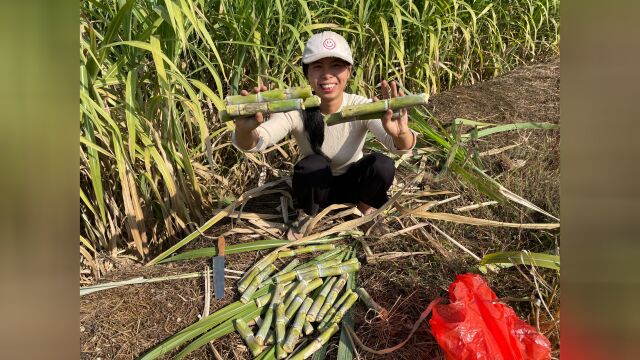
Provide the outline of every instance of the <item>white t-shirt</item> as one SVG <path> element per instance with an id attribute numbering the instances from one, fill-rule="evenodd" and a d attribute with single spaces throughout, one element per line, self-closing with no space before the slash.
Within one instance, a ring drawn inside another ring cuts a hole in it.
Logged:
<path id="1" fill-rule="evenodd" d="M 325 127 L 324 134 L 324 141 L 321 149 L 331 160 L 331 168 L 333 175 L 343 174 L 352 163 L 357 161 L 363 157 L 362 150 L 365 142 L 367 131 L 370 130 L 381 143 L 393 153 L 400 155 L 411 152 L 416 142 L 416 133 L 411 130 L 414 137 L 412 148 L 405 150 L 397 150 L 392 138 L 384 129 L 380 119 L 372 120 L 358 120 Z M 291 133 L 304 157 L 314 154 L 309 143 L 302 119 L 302 111 L 295 110 L 288 112 L 271 114 L 270 118 L 256 129 L 259 138 L 255 147 L 246 151 L 251 152 L 260 152 L 282 140 L 287 134 Z M 370 102 L 373 100 L 354 94 L 344 93 L 342 107 Z M 238 146 L 235 131 L 232 136 L 232 142 L 234 146 L 244 151 Z"/>

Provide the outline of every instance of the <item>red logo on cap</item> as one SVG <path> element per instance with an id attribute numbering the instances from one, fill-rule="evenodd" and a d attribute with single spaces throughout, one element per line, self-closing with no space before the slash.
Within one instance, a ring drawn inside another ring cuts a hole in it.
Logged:
<path id="1" fill-rule="evenodd" d="M 323 43 L 323 46 L 325 49 L 332 50 L 336 47 L 336 44 L 334 40 L 332 39 L 325 39 Z"/>

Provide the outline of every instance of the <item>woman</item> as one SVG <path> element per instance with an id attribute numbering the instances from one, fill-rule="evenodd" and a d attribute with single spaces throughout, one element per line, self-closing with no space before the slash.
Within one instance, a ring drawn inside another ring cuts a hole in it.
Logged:
<path id="1" fill-rule="evenodd" d="M 362 214 L 367 215 L 388 201 L 387 192 L 392 183 L 395 173 L 393 161 L 384 154 L 375 153 L 363 156 L 362 150 L 368 130 L 393 153 L 402 154 L 410 151 L 415 145 L 416 135 L 408 126 L 408 117 L 406 109 L 400 110 L 400 118 L 392 119 L 393 111 L 389 109 L 382 119 L 354 121 L 325 127 L 323 116 L 338 112 L 344 106 L 366 103 L 372 101 L 364 97 L 344 92 L 352 71 L 353 59 L 349 45 L 343 37 L 331 31 L 314 34 L 308 41 L 303 52 L 303 70 L 314 92 L 322 100 L 319 108 L 272 114 L 268 122 L 260 112 L 254 117 L 237 119 L 232 141 L 237 148 L 250 152 L 259 152 L 276 143 L 291 132 L 304 158 L 295 165 L 292 181 L 294 204 L 298 210 L 298 219 L 287 234 L 290 239 L 299 238 L 304 232 L 309 219 L 322 208 L 334 203 L 355 203 Z M 381 85 L 383 98 L 396 97 L 398 93 L 395 82 L 382 81 Z M 255 93 L 267 90 L 265 86 L 253 88 Z M 248 91 L 242 90 L 241 95 L 248 95 Z"/>

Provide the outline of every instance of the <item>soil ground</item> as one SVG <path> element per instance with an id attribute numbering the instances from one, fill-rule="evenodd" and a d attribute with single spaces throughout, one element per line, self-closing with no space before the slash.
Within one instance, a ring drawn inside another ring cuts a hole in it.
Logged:
<path id="1" fill-rule="evenodd" d="M 421 255 L 363 265 L 357 280 L 378 303 L 388 309 L 391 315 L 387 320 L 376 319 L 359 304 L 354 309 L 355 332 L 367 346 L 377 349 L 393 346 L 403 340 L 422 311 L 435 297 L 446 296 L 449 285 L 458 273 L 477 272 L 476 261 L 435 232 L 423 228 L 372 246 L 373 252 L 398 251 L 432 251 L 431 255 Z M 121 287 L 86 295 L 80 298 L 81 359 L 130 359 L 138 357 L 163 340 L 198 320 L 204 304 L 204 280 L 200 277 Z M 524 67 L 489 81 L 449 90 L 431 98 L 428 107 L 433 117 L 446 126 L 456 117 L 494 123 L 509 123 L 529 121 L 559 123 L 559 58 L 543 63 Z M 514 145 L 497 154 L 481 156 L 484 168 L 507 188 L 559 218 L 559 130 L 519 130 L 481 138 L 473 145 L 479 153 Z M 539 269 L 534 275 L 525 267 L 513 267 L 485 276 L 493 290 L 523 318 L 540 329 L 552 341 L 555 358 L 559 352 L 559 275 L 551 270 Z M 479 256 L 493 252 L 526 249 L 535 252 L 555 253 L 559 248 L 559 231 L 492 228 L 436 222 L 442 230 Z M 119 266 L 98 282 L 124 280 L 142 276 L 149 278 L 204 270 L 208 260 L 194 260 L 150 267 L 130 263 Z M 442 355 L 425 322 L 404 347 L 389 355 L 377 356 L 360 351 L 360 357 L 368 359 L 439 359 Z M 449 212 L 458 207 L 488 200 L 456 179 L 434 180 L 435 171 L 429 171 L 421 187 L 430 190 L 449 190 L 465 196 L 441 206 L 438 211 Z M 556 222 L 538 213 L 499 206 L 486 206 L 460 215 L 511 222 Z M 249 354 L 237 334 L 230 334 L 216 341 L 214 346 L 223 359 L 247 359 Z M 243 271 L 265 253 L 227 255 L 228 268 Z M 212 300 L 210 313 L 238 298 L 234 283 L 228 281 L 224 300 Z M 190 359 L 215 359 L 211 347 L 204 347 L 190 355 Z M 208 234 L 213 238 L 231 228 L 228 221 L 215 226 Z M 190 244 L 190 248 L 211 246 L 213 240 L 203 239 Z M 327 352 L 329 359 L 335 358 L 337 346 L 335 339 Z M 272 199 L 267 196 L 259 207 L 272 209 L 278 204 L 264 204 Z M 227 241 L 231 244 L 242 241 L 232 236 Z M 538 306 L 543 301 L 550 309 Z M 398 177 L 409 176 L 400 171 Z"/>

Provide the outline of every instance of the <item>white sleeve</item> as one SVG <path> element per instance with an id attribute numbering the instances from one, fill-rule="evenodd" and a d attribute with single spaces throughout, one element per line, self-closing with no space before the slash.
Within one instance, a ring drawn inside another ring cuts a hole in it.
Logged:
<path id="1" fill-rule="evenodd" d="M 252 149 L 245 150 L 238 146 L 236 132 L 234 131 L 232 135 L 232 144 L 240 150 L 248 152 L 260 152 L 277 143 L 290 133 L 294 127 L 292 113 L 297 111 L 271 114 L 268 120 L 262 123 L 256 130 L 258 134 L 258 140 L 256 144 Z"/>

